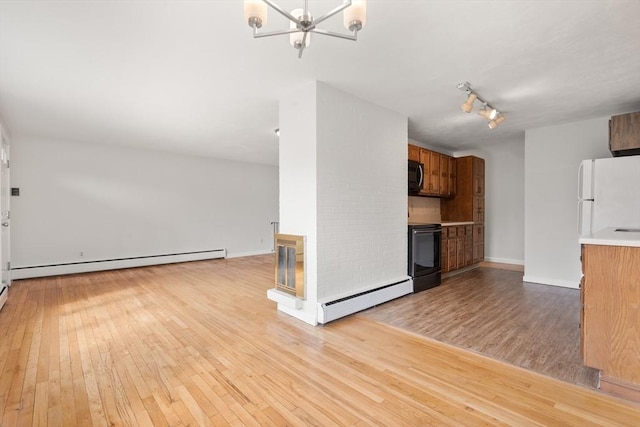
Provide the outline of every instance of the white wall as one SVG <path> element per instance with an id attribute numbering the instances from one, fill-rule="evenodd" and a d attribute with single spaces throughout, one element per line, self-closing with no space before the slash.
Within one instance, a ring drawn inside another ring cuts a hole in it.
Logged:
<path id="1" fill-rule="evenodd" d="M 485 159 L 485 257 L 486 261 L 524 265 L 524 259 L 524 162 L 524 137 L 520 140 L 516 140 L 505 143 L 492 144 L 476 150 L 453 153 L 456 157 L 474 155 Z"/>
<path id="2" fill-rule="evenodd" d="M 407 118 L 359 99 L 318 82 L 311 82 L 282 97 L 280 104 L 280 191 L 281 233 L 306 235 L 306 300 L 299 309 L 279 303 L 279 309 L 311 324 L 318 322 L 318 304 L 407 279 L 407 199 L 406 188 Z"/>
<path id="3" fill-rule="evenodd" d="M 20 197 L 12 197 L 12 267 L 19 267 L 220 249 L 227 249 L 230 256 L 271 252 L 273 246 L 271 221 L 278 220 L 278 171 L 277 167 L 171 154 L 164 152 L 85 143 L 54 141 L 38 138 L 14 137 L 12 144 L 12 187 L 20 187 Z"/>
<path id="4" fill-rule="evenodd" d="M 280 233 L 305 236 L 305 287 L 306 299 L 299 310 L 279 303 L 277 308 L 310 324 L 317 324 L 317 179 L 316 144 L 317 140 L 316 119 L 316 81 L 295 88 L 292 92 L 282 97 L 279 104 L 279 123 L 280 135 L 279 139 Z"/>
<path id="5" fill-rule="evenodd" d="M 577 288 L 581 277 L 580 252 L 577 235 L 577 199 L 578 167 L 582 159 L 611 157 L 608 147 L 608 121 L 610 116 L 556 126 L 527 130 L 525 136 L 525 281 Z"/>
<path id="6" fill-rule="evenodd" d="M 408 131 L 407 118 L 399 114 L 318 83 L 317 131 L 318 137 L 317 158 L 318 196 L 318 301 L 326 302 L 407 279 L 407 212 L 406 167 Z"/>

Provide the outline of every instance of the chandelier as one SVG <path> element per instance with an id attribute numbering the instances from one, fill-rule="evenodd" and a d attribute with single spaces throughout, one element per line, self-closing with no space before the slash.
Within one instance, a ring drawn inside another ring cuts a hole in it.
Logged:
<path id="1" fill-rule="evenodd" d="M 305 48 L 309 46 L 311 39 L 311 33 L 357 41 L 357 33 L 366 25 L 366 0 L 343 0 L 342 4 L 320 17 L 314 18 L 309 11 L 308 0 L 304 0 L 304 7 L 300 9 L 295 9 L 290 12 L 285 10 L 270 0 L 244 0 L 244 17 L 249 26 L 253 28 L 253 37 L 257 38 L 289 34 L 290 43 L 298 52 L 298 57 L 301 58 Z M 289 29 L 269 32 L 259 32 L 260 28 L 267 23 L 267 15 L 268 7 L 270 7 L 285 17 L 290 21 Z M 318 24 L 332 17 L 342 11 L 344 25 L 352 34 L 344 34 L 317 28 Z"/>

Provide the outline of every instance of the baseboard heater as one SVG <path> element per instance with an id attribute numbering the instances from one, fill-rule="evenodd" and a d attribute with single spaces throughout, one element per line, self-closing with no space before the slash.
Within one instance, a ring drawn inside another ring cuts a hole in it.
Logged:
<path id="1" fill-rule="evenodd" d="M 19 267 L 14 267 L 10 270 L 12 279 L 21 279 L 39 277 L 60 275 L 109 270 L 136 267 L 202 260 L 224 258 L 226 257 L 226 249 L 218 249 L 214 250 L 200 251 L 169 254 L 123 258 L 78 262 L 43 265 Z"/>
<path id="2" fill-rule="evenodd" d="M 408 279 L 364 292 L 356 294 L 333 301 L 320 304 L 320 309 L 318 315 L 318 322 L 324 324 L 329 322 L 380 304 L 413 292 L 413 285 L 412 280 Z"/>

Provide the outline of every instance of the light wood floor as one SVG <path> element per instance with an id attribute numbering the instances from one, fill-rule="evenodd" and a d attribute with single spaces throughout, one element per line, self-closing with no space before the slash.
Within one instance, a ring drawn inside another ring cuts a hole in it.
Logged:
<path id="1" fill-rule="evenodd" d="M 56 425 L 199 426 L 372 425 L 395 426 L 442 425 L 638 425 L 640 408 L 590 390 L 545 377 L 355 315 L 322 327 L 311 327 L 276 311 L 265 295 L 272 282 L 272 256 L 261 256 L 20 281 L 10 289 L 9 300 L 0 313 L 0 422 L 1 426 Z"/>
<path id="2" fill-rule="evenodd" d="M 580 299 L 579 290 L 522 282 L 522 272 L 482 267 L 443 280 L 442 285 L 417 294 L 411 295 L 368 310 L 363 313 L 368 318 L 379 321 L 447 343 L 490 356 L 509 363 L 566 381 L 593 388 L 597 387 L 598 371 L 584 366 L 580 348 Z"/>

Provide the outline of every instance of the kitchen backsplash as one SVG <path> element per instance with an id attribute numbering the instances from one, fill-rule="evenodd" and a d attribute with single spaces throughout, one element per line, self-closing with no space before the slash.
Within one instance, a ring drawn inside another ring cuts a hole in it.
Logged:
<path id="1" fill-rule="evenodd" d="M 416 197 L 408 196 L 408 222 L 427 222 L 439 223 L 441 222 L 440 203 L 440 199 L 433 197 Z"/>

